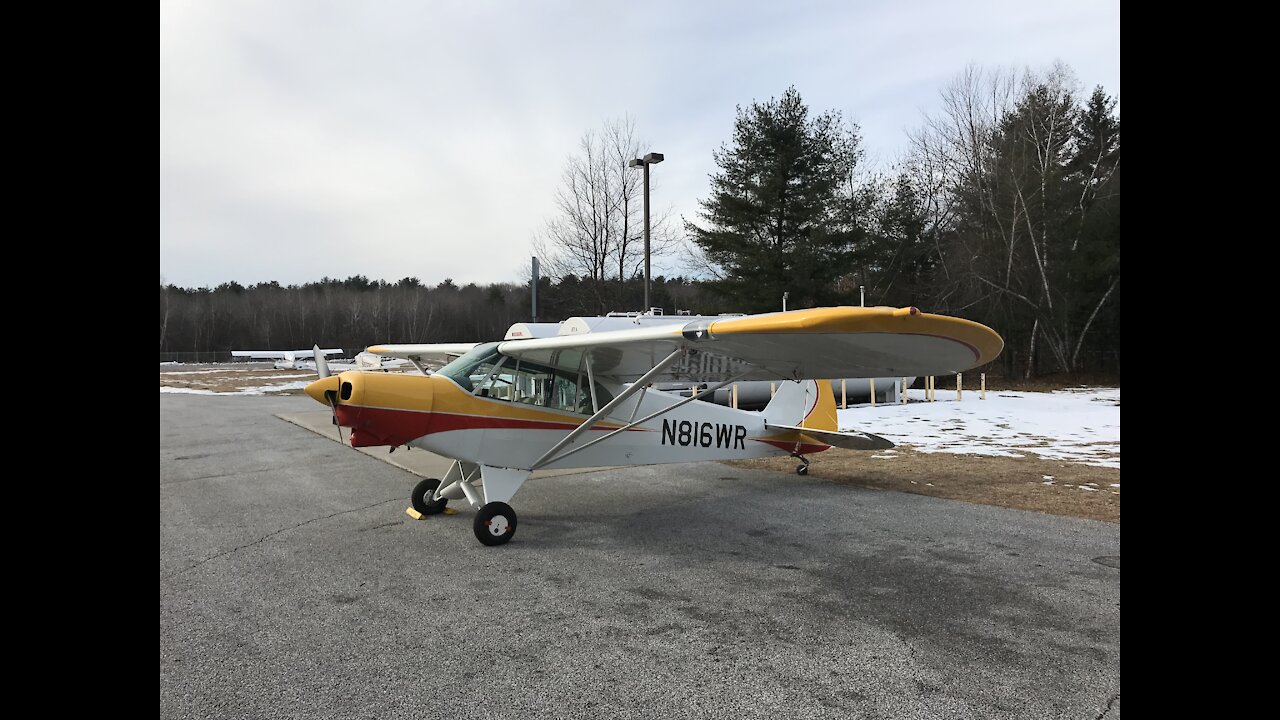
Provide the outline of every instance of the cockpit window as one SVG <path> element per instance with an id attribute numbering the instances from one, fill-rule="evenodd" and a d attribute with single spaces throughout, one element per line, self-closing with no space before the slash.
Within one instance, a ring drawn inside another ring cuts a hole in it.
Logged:
<path id="1" fill-rule="evenodd" d="M 484 397 L 584 414 L 593 413 L 589 386 L 586 374 L 560 370 L 502 355 L 496 351 L 498 343 L 489 343 L 477 347 L 442 368 L 436 373 L 450 378 L 466 391 Z M 601 408 L 613 398 L 612 394 L 596 382 L 596 399 Z"/>
<path id="2" fill-rule="evenodd" d="M 468 392 L 474 391 L 475 387 L 472 377 L 477 381 L 483 381 L 490 373 L 493 367 L 502 358 L 497 351 L 498 342 L 493 342 L 480 345 L 439 369 L 436 374 L 448 377 Z"/>

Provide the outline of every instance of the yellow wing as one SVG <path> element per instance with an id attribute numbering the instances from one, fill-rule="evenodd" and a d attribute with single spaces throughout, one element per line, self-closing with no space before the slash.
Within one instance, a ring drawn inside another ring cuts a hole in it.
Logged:
<path id="1" fill-rule="evenodd" d="M 633 382 L 676 349 L 686 349 L 684 356 L 653 382 L 720 382 L 743 373 L 741 380 L 812 379 L 940 375 L 958 372 L 992 361 L 1003 348 L 1003 340 L 990 328 L 969 320 L 920 312 L 914 308 L 863 307 L 836 307 L 724 318 L 591 334 L 503 342 L 498 349 L 504 354 L 574 372 L 584 367 L 584 355 L 590 357 L 594 373 L 623 382 Z"/>

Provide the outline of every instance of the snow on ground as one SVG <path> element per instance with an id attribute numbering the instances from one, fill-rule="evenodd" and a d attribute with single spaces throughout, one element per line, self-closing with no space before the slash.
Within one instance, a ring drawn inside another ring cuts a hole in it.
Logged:
<path id="1" fill-rule="evenodd" d="M 174 387 L 160 386 L 160 393 L 196 394 L 209 395 L 219 394 L 210 390 Z"/>
<path id="2" fill-rule="evenodd" d="M 311 380 L 307 380 L 248 387 L 240 387 L 233 391 L 220 392 L 204 389 L 164 386 L 160 386 L 160 393 L 200 394 L 205 395 L 263 395 L 271 393 L 302 389 L 315 380 L 313 376 Z"/>
<path id="3" fill-rule="evenodd" d="M 841 430 L 865 430 L 902 445 L 912 445 L 917 451 L 1020 457 L 1031 455 L 1104 467 L 1120 468 L 1120 388 L 1079 388 L 1048 393 L 1003 391 L 987 391 L 985 401 L 973 390 L 964 391 L 962 401 L 956 401 L 956 391 L 935 390 L 936 403 L 925 403 L 925 390 L 908 390 L 909 404 L 864 404 L 837 411 Z"/>
<path id="4" fill-rule="evenodd" d="M 297 381 L 252 387 L 246 387 L 240 388 L 234 393 L 221 393 L 224 394 L 261 395 L 269 393 L 303 389 L 316 379 L 313 375 L 310 380 Z"/>

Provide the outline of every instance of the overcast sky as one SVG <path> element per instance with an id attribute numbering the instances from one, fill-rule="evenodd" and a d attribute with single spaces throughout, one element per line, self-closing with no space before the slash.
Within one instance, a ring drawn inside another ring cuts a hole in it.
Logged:
<path id="1" fill-rule="evenodd" d="M 160 274 L 164 282 L 190 287 L 275 280 L 285 285 L 358 274 L 390 281 L 412 275 L 433 286 L 449 276 L 458 284 L 521 281 L 532 238 L 550 216 L 562 168 L 584 132 L 616 117 L 631 116 L 647 150 L 665 153 L 667 161 L 653 168 L 653 204 L 693 219 L 716 169 L 711 152 L 730 139 L 738 105 L 779 96 L 793 84 L 813 113 L 836 109 L 858 124 L 871 159 L 888 166 L 907 148 L 906 132 L 939 107 L 939 92 L 969 64 L 1043 69 L 1059 59 L 1073 68 L 1085 93 L 1098 84 L 1120 96 L 1119 0 L 735 2 L 667 1 L 340 2 L 332 0 L 162 0 L 160 14 Z"/>

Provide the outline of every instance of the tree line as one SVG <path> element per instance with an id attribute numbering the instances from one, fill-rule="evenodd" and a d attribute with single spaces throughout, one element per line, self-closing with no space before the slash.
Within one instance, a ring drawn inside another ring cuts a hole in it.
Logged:
<path id="1" fill-rule="evenodd" d="M 512 323 L 531 321 L 531 293 L 528 284 L 506 283 L 456 285 L 450 278 L 431 288 L 412 276 L 393 283 L 354 276 L 344 280 L 325 278 L 318 282 L 285 286 L 273 281 L 247 286 L 232 281 L 213 288 L 187 288 L 160 284 L 160 348 L 162 359 L 177 359 L 180 353 L 228 354 L 232 350 L 300 350 L 315 345 L 356 349 L 382 343 L 472 342 L 501 338 Z M 542 321 L 559 321 L 571 316 L 599 314 L 595 289 L 590 280 L 568 275 L 556 279 L 542 278 L 538 288 L 539 316 Z M 653 298 L 669 311 L 704 308 L 705 284 L 693 279 L 657 277 L 652 282 Z M 643 279 L 630 278 L 619 295 L 622 303 L 608 310 L 628 311 L 640 306 L 643 296 Z"/>

